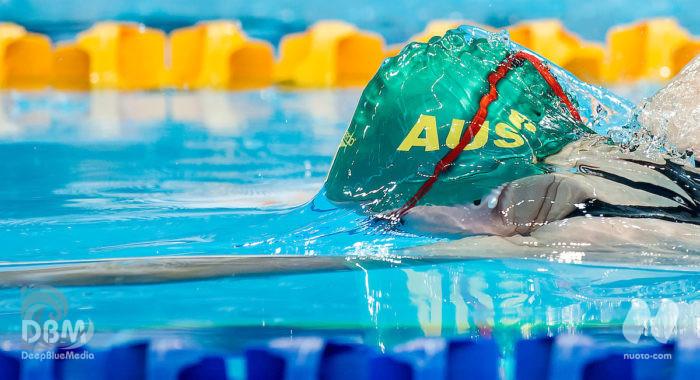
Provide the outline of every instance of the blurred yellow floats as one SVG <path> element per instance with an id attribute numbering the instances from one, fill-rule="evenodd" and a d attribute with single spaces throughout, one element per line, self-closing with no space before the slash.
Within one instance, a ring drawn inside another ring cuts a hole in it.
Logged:
<path id="1" fill-rule="evenodd" d="M 511 40 L 540 54 L 585 81 L 601 84 L 609 84 L 642 80 L 665 81 L 677 73 L 693 58 L 700 53 L 700 40 L 694 38 L 673 19 L 659 18 L 613 28 L 608 32 L 607 46 L 584 40 L 567 30 L 559 20 L 537 20 L 520 23 L 506 28 L 510 35 Z M 446 31 L 461 24 L 476 25 L 468 21 L 439 20 L 428 24 L 424 31 L 412 37 L 411 41 L 426 42 L 433 36 L 442 34 Z M 393 56 L 400 51 L 401 46 L 393 46 L 389 51 Z M 491 28 L 480 26 L 491 31 L 496 31 Z"/>
<path id="2" fill-rule="evenodd" d="M 190 27 L 175 30 L 171 35 L 170 41 L 171 47 L 170 84 L 177 88 L 200 88 L 233 89 L 264 87 L 272 85 L 275 65 L 273 48 L 269 43 L 248 38 L 236 23 L 227 21 L 201 23 Z"/>
<path id="3" fill-rule="evenodd" d="M 108 22 L 97 24 L 87 31 L 77 34 L 77 46 L 85 51 L 89 57 L 89 78 L 92 88 L 109 88 L 125 90 L 142 89 L 155 89 L 161 87 L 165 82 L 165 47 L 166 35 L 161 31 L 143 27 L 139 25 Z"/>
<path id="4" fill-rule="evenodd" d="M 306 31 L 285 36 L 280 43 L 280 59 L 276 69 L 275 76 L 277 82 L 286 85 L 305 87 L 360 86 L 365 85 L 378 69 L 385 56 L 383 38 L 375 33 L 360 31 L 352 25 L 341 21 L 323 21 L 315 24 Z"/>
<path id="5" fill-rule="evenodd" d="M 74 42 L 60 43 L 54 46 L 46 36 L 28 32 L 21 26 L 9 23 L 0 23 L 0 88 L 77 90 L 100 89 L 143 90 L 168 88 L 185 89 L 219 89 L 223 90 L 261 88 L 276 84 L 299 87 L 329 87 L 362 86 L 368 82 L 386 57 L 396 55 L 405 44 L 386 46 L 382 37 L 341 21 L 321 21 L 311 26 L 305 31 L 284 36 L 280 42 L 277 60 L 272 45 L 267 42 L 253 39 L 246 35 L 238 23 L 230 21 L 210 21 L 173 31 L 169 36 L 161 31 L 130 23 L 102 22 L 79 34 Z M 687 62 L 700 53 L 700 40 L 692 36 L 674 20 L 661 18 L 617 26 L 609 30 L 605 45 L 585 41 L 569 31 L 557 20 L 539 20 L 523 22 L 506 28 L 513 41 L 537 52 L 585 81 L 601 84 L 643 80 L 664 81 L 679 72 Z M 468 20 L 434 20 L 422 32 L 411 37 L 409 41 L 424 42 L 462 24 L 476 25 Z M 491 31 L 496 29 L 481 26 Z"/>
<path id="6" fill-rule="evenodd" d="M 12 24 L 0 23 L 0 87 L 7 88 L 30 89 L 39 89 L 47 86 L 51 80 L 52 74 L 52 67 L 51 44 L 49 39 L 43 35 L 26 32 L 22 27 Z"/>
<path id="7" fill-rule="evenodd" d="M 583 80 L 598 83 L 610 83 L 629 82 L 641 80 L 667 80 L 680 71 L 698 52 L 698 41 L 693 41 L 689 33 L 672 19 L 654 19 L 615 27 L 607 33 L 607 47 L 597 44 L 584 41 L 564 29 L 563 25 L 558 20 L 543 20 L 524 23 L 508 28 L 512 40 L 539 53 Z"/>
<path id="8" fill-rule="evenodd" d="M 672 72 L 674 75 L 678 73 L 682 70 L 684 66 L 700 53 L 700 40 L 690 40 L 692 41 L 687 41 L 681 44 L 675 49 L 673 57 L 673 65 Z"/>
<path id="9" fill-rule="evenodd" d="M 512 26 L 507 29 L 510 35 L 511 40 L 528 48 L 546 57 L 554 63 L 561 66 L 565 64 L 574 57 L 581 46 L 580 40 L 564 28 L 560 21 L 556 20 L 539 20 L 541 21 L 526 22 Z"/>
<path id="10" fill-rule="evenodd" d="M 643 22 L 615 27 L 608 32 L 608 45 L 610 50 L 607 62 L 607 81 L 632 81 L 640 79 L 665 80 L 670 78 L 677 73 L 678 67 L 682 68 L 687 62 L 675 61 L 676 57 L 675 51 L 686 43 L 690 41 L 690 34 L 672 19 L 656 19 Z"/>
<path id="11" fill-rule="evenodd" d="M 53 53 L 53 75 L 51 84 L 53 88 L 60 90 L 87 90 L 91 88 L 90 75 L 90 57 L 86 50 L 78 46 L 71 44 L 59 44 L 55 49 Z"/>

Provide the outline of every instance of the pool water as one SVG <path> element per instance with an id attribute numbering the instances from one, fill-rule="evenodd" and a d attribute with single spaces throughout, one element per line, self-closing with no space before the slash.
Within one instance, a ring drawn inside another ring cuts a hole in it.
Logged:
<path id="1" fill-rule="evenodd" d="M 320 332 L 356 336 L 384 348 L 420 336 L 471 334 L 492 335 L 509 343 L 514 336 L 602 327 L 619 332 L 635 298 L 646 300 L 655 316 L 664 298 L 679 304 L 684 322 L 700 315 L 700 251 L 697 240 L 675 245 L 672 239 L 661 244 L 633 245 L 623 242 L 607 251 L 597 246 L 579 247 L 573 256 L 565 248 L 534 251 L 515 246 L 450 242 L 448 238 L 409 233 L 331 204 L 319 193 L 338 144 L 355 109 L 360 90 L 294 91 L 268 89 L 248 92 L 3 93 L 0 99 L 0 261 L 0 279 L 20 270 L 117 259 L 144 258 L 166 265 L 173 256 L 289 255 L 353 257 L 345 269 L 239 277 L 217 275 L 180 281 L 59 287 L 68 298 L 72 318 L 90 318 L 105 345 L 124 336 L 177 337 L 179 344 L 239 348 L 249 340 Z M 0 339 L 20 332 L 20 288 L 6 283 L 0 290 Z M 445 257 L 444 261 L 401 261 L 403 255 Z M 686 333 L 679 327 L 673 334 Z"/>
<path id="2" fill-rule="evenodd" d="M 33 261 L 187 254 L 343 254 L 410 246 L 434 240 L 376 229 L 356 214 L 312 199 L 322 186 L 330 161 L 357 101 L 358 91 L 340 91 L 289 93 L 267 90 L 249 93 L 146 93 L 126 95 L 115 94 L 10 96 L 4 101 L 11 109 L 6 117 L 2 138 L 2 226 L 0 239 L 6 243 L 2 261 Z"/>

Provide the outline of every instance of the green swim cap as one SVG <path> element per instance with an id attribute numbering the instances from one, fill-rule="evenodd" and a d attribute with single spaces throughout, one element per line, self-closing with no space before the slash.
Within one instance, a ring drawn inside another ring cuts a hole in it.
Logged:
<path id="1" fill-rule="evenodd" d="M 434 172 L 437 164 L 458 143 L 479 108 L 479 102 L 489 90 L 488 76 L 497 70 L 501 62 L 515 52 L 508 41 L 496 35 L 491 38 L 480 38 L 464 29 L 450 30 L 442 37 L 435 37 L 427 43 L 411 43 L 396 56 L 386 60 L 364 90 L 352 120 L 336 154 L 325 185 L 327 198 L 336 202 L 356 201 L 367 205 L 373 213 L 400 208 L 414 195 Z M 488 114 L 480 130 L 447 170 L 441 173 L 434 184 L 418 203 L 424 205 L 451 205 L 478 200 L 500 185 L 516 179 L 548 171 L 547 167 L 539 162 L 542 158 L 557 152 L 566 144 L 591 131 L 575 118 L 531 63 L 515 62 L 513 68 L 495 85 L 499 97 L 487 107 Z"/>

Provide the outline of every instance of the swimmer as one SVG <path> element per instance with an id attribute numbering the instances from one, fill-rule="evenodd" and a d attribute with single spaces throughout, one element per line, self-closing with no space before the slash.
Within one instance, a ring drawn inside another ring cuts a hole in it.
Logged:
<path id="1" fill-rule="evenodd" d="M 698 225 L 700 221 L 700 172 L 681 157 L 625 149 L 593 131 L 584 121 L 596 115 L 580 115 L 577 100 L 560 85 L 559 80 L 537 56 L 506 41 L 488 37 L 480 38 L 459 28 L 426 44 L 412 43 L 397 56 L 386 61 L 365 89 L 329 172 L 325 187 L 328 198 L 339 204 L 358 205 L 375 215 L 401 221 L 405 227 L 428 233 L 463 235 L 485 234 L 505 236 L 526 235 L 551 222 L 583 215 L 632 218 L 652 218 Z M 697 57 L 677 78 L 651 100 L 640 115 L 643 130 L 659 134 L 663 122 L 664 132 L 670 141 L 689 155 L 700 148 L 700 129 L 697 122 L 700 61 Z M 679 81 L 692 84 L 695 92 L 678 101 L 691 109 L 687 120 L 664 121 L 658 110 L 666 99 L 676 99 L 673 89 Z"/>

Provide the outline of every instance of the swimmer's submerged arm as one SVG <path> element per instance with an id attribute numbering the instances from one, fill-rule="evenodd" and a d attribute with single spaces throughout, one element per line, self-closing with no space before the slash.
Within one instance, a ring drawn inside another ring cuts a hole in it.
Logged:
<path id="1" fill-rule="evenodd" d="M 556 173 L 532 176 L 511 182 L 490 194 L 478 205 L 432 206 L 417 206 L 405 215 L 404 222 L 407 228 L 429 233 L 466 235 L 481 234 L 492 234 L 506 236 L 529 233 L 549 222 L 565 218 L 575 210 L 578 205 L 593 197 L 594 189 L 580 176 L 569 173 Z"/>
<path id="2" fill-rule="evenodd" d="M 527 177 L 508 183 L 488 196 L 478 204 L 447 206 L 418 206 L 408 212 L 403 219 L 407 228 L 429 233 L 466 235 L 491 234 L 506 236 L 529 233 L 550 222 L 577 215 L 588 214 L 613 217 L 648 217 L 688 223 L 700 224 L 700 176 L 696 168 L 663 160 L 656 162 L 635 160 L 625 155 L 616 158 L 606 157 L 593 161 L 586 173 L 558 172 Z"/>

